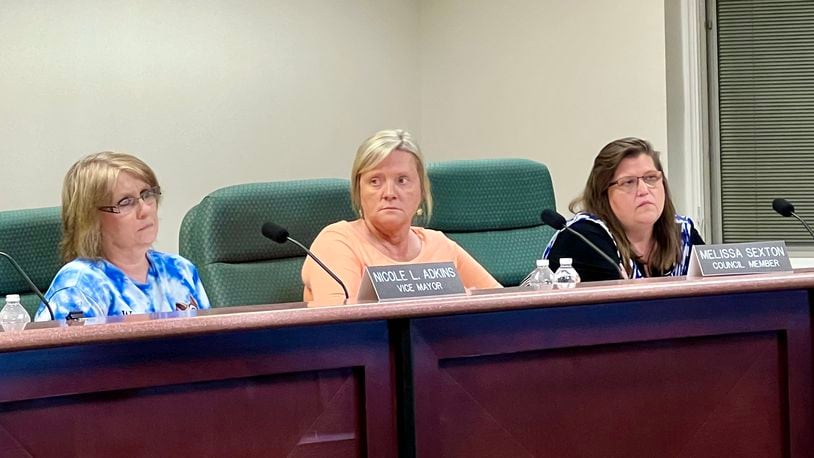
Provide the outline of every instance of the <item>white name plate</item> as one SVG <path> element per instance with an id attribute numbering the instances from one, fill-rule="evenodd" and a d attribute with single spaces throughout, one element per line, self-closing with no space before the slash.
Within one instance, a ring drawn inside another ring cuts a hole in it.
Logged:
<path id="1" fill-rule="evenodd" d="M 370 300 L 383 301 L 409 298 L 446 295 L 465 295 L 466 291 L 452 262 L 440 262 L 436 263 L 426 263 L 383 266 L 370 266 L 366 268 L 357 300 Z"/>
<path id="2" fill-rule="evenodd" d="M 693 246 L 688 273 L 690 277 L 780 272 L 790 272 L 792 269 L 784 240 L 763 242 L 736 243 L 712 245 L 699 245 Z"/>

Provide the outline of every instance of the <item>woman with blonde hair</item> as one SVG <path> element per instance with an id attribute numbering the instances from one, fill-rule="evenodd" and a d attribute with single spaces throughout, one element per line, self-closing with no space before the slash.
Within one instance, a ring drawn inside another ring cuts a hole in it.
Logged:
<path id="1" fill-rule="evenodd" d="M 62 193 L 62 217 L 63 235 L 61 251 L 65 264 L 57 274 L 45 295 L 54 310 L 55 319 L 62 319 L 72 312 L 82 312 L 85 317 L 126 315 L 134 313 L 168 312 L 209 307 L 209 302 L 195 267 L 183 257 L 152 250 L 158 231 L 157 210 L 162 191 L 153 170 L 137 157 L 125 153 L 103 152 L 85 157 L 74 164 L 65 176 Z M 51 318 L 42 303 L 35 317 L 39 321 Z"/>
<path id="2" fill-rule="evenodd" d="M 636 138 L 623 138 L 607 144 L 596 157 L 582 195 L 570 203 L 569 209 L 576 214 L 566 225 L 585 236 L 619 264 L 629 278 L 686 275 L 692 246 L 704 243 L 690 218 L 677 215 L 658 154 L 649 142 Z M 619 279 L 620 275 L 618 270 L 571 233 L 564 229 L 554 234 L 544 252 L 544 257 L 549 259 L 553 269 L 559 267 L 559 258 L 572 258 L 574 266 L 583 281 Z"/>
<path id="3" fill-rule="evenodd" d="M 351 202 L 359 218 L 351 222 L 341 221 L 325 227 L 313 242 L 311 249 L 346 284 L 350 298 L 357 298 L 366 266 L 452 261 L 466 288 L 496 288 L 501 286 L 481 265 L 456 243 L 442 233 L 414 225 L 418 221 L 428 222 L 432 211 L 432 200 L 429 181 L 420 149 L 409 133 L 403 130 L 385 130 L 376 133 L 363 142 L 357 151 L 351 173 Z M 342 288 L 309 258 L 303 264 L 304 301 L 313 301 L 320 305 L 341 304 L 345 297 Z"/>

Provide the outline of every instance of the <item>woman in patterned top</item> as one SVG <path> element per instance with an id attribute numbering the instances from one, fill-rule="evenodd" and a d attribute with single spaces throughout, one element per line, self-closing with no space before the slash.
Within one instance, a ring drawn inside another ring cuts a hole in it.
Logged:
<path id="1" fill-rule="evenodd" d="M 134 313 L 168 312 L 209 307 L 209 302 L 195 267 L 183 257 L 151 250 L 158 231 L 157 209 L 161 194 L 160 186 L 152 169 L 139 159 L 125 153 L 103 152 L 85 157 L 73 165 L 65 177 L 62 194 L 62 215 L 63 237 L 61 244 L 62 257 L 67 264 L 60 269 L 45 295 L 54 310 L 55 319 L 63 319 L 71 312 L 82 312 L 85 317 L 126 315 Z M 41 321 L 51 318 L 42 303 L 34 319 Z"/>
<path id="2" fill-rule="evenodd" d="M 690 218 L 676 214 L 658 153 L 649 142 L 636 138 L 623 138 L 610 143 L 602 149 L 596 158 L 582 195 L 570 203 L 569 209 L 576 214 L 566 225 L 588 238 L 623 268 L 629 278 L 687 275 L 691 246 L 704 243 Z M 549 259 L 553 269 L 559 268 L 559 258 L 573 258 L 573 264 L 583 281 L 619 279 L 621 273 L 571 233 L 562 229 L 554 235 L 546 248 L 543 256 Z"/>

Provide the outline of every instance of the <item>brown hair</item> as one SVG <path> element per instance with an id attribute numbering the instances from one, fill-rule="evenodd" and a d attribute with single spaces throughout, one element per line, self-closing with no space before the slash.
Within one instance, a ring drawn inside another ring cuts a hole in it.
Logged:
<path id="1" fill-rule="evenodd" d="M 608 194 L 608 188 L 619 164 L 626 158 L 634 158 L 644 153 L 652 158 L 657 170 L 663 173 L 663 168 L 659 156 L 659 152 L 654 150 L 650 143 L 639 138 L 629 137 L 610 142 L 600 151 L 595 160 L 582 195 L 571 202 L 569 208 L 571 212 L 584 211 L 599 217 L 608 227 L 616 242 L 624 268 L 631 274 L 630 259 L 636 259 L 635 253 L 621 223 L 611 209 Z M 675 220 L 676 212 L 671 197 L 667 180 L 663 177 L 664 194 L 665 198 L 663 212 L 653 226 L 653 243 L 648 262 L 645 266 L 648 276 L 652 271 L 666 272 L 679 261 L 680 251 L 680 235 Z"/>
<path id="2" fill-rule="evenodd" d="M 142 161 L 134 156 L 124 153 L 102 152 L 89 155 L 79 160 L 70 168 L 65 177 L 62 192 L 62 216 L 63 236 L 60 246 L 63 262 L 69 262 L 76 258 L 98 259 L 103 257 L 102 248 L 102 239 L 98 207 L 109 205 L 117 178 L 121 172 L 129 172 L 152 187 L 159 186 L 155 173 Z"/>

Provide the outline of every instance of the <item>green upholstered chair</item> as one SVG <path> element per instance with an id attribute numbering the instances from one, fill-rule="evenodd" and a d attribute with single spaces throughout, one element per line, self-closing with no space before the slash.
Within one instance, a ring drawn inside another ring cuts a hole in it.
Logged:
<path id="1" fill-rule="evenodd" d="M 305 180 L 242 184 L 223 188 L 211 193 L 185 215 L 180 229 L 179 252 L 196 265 L 212 305 L 216 307 L 235 305 L 262 304 L 301 301 L 303 289 L 300 273 L 305 254 L 292 243 L 278 244 L 261 235 L 261 227 L 266 222 L 271 221 L 288 229 L 291 236 L 308 247 L 324 226 L 340 220 L 351 220 L 355 218 L 350 202 L 348 179 L 309 179 Z"/>
<path id="2" fill-rule="evenodd" d="M 58 207 L 5 211 L 0 212 L 0 250 L 12 256 L 30 277 L 35 285 L 44 293 L 62 264 L 59 254 L 59 244 L 62 234 L 60 212 Z M 30 289 L 27 283 L 14 269 L 9 261 L 4 258 L 0 260 L 0 308 L 4 302 L 5 294 L 20 294 L 23 305 L 29 313 L 32 320 L 41 300 Z"/>
<path id="3" fill-rule="evenodd" d="M 541 257 L 544 249 L 554 231 L 540 222 L 540 215 L 543 209 L 556 207 L 551 177 L 547 167 L 540 163 L 523 159 L 486 159 L 431 163 L 428 168 L 434 202 L 433 215 L 427 227 L 441 231 L 457 242 L 476 259 L 504 286 L 516 286 L 535 266 L 535 260 Z"/>

